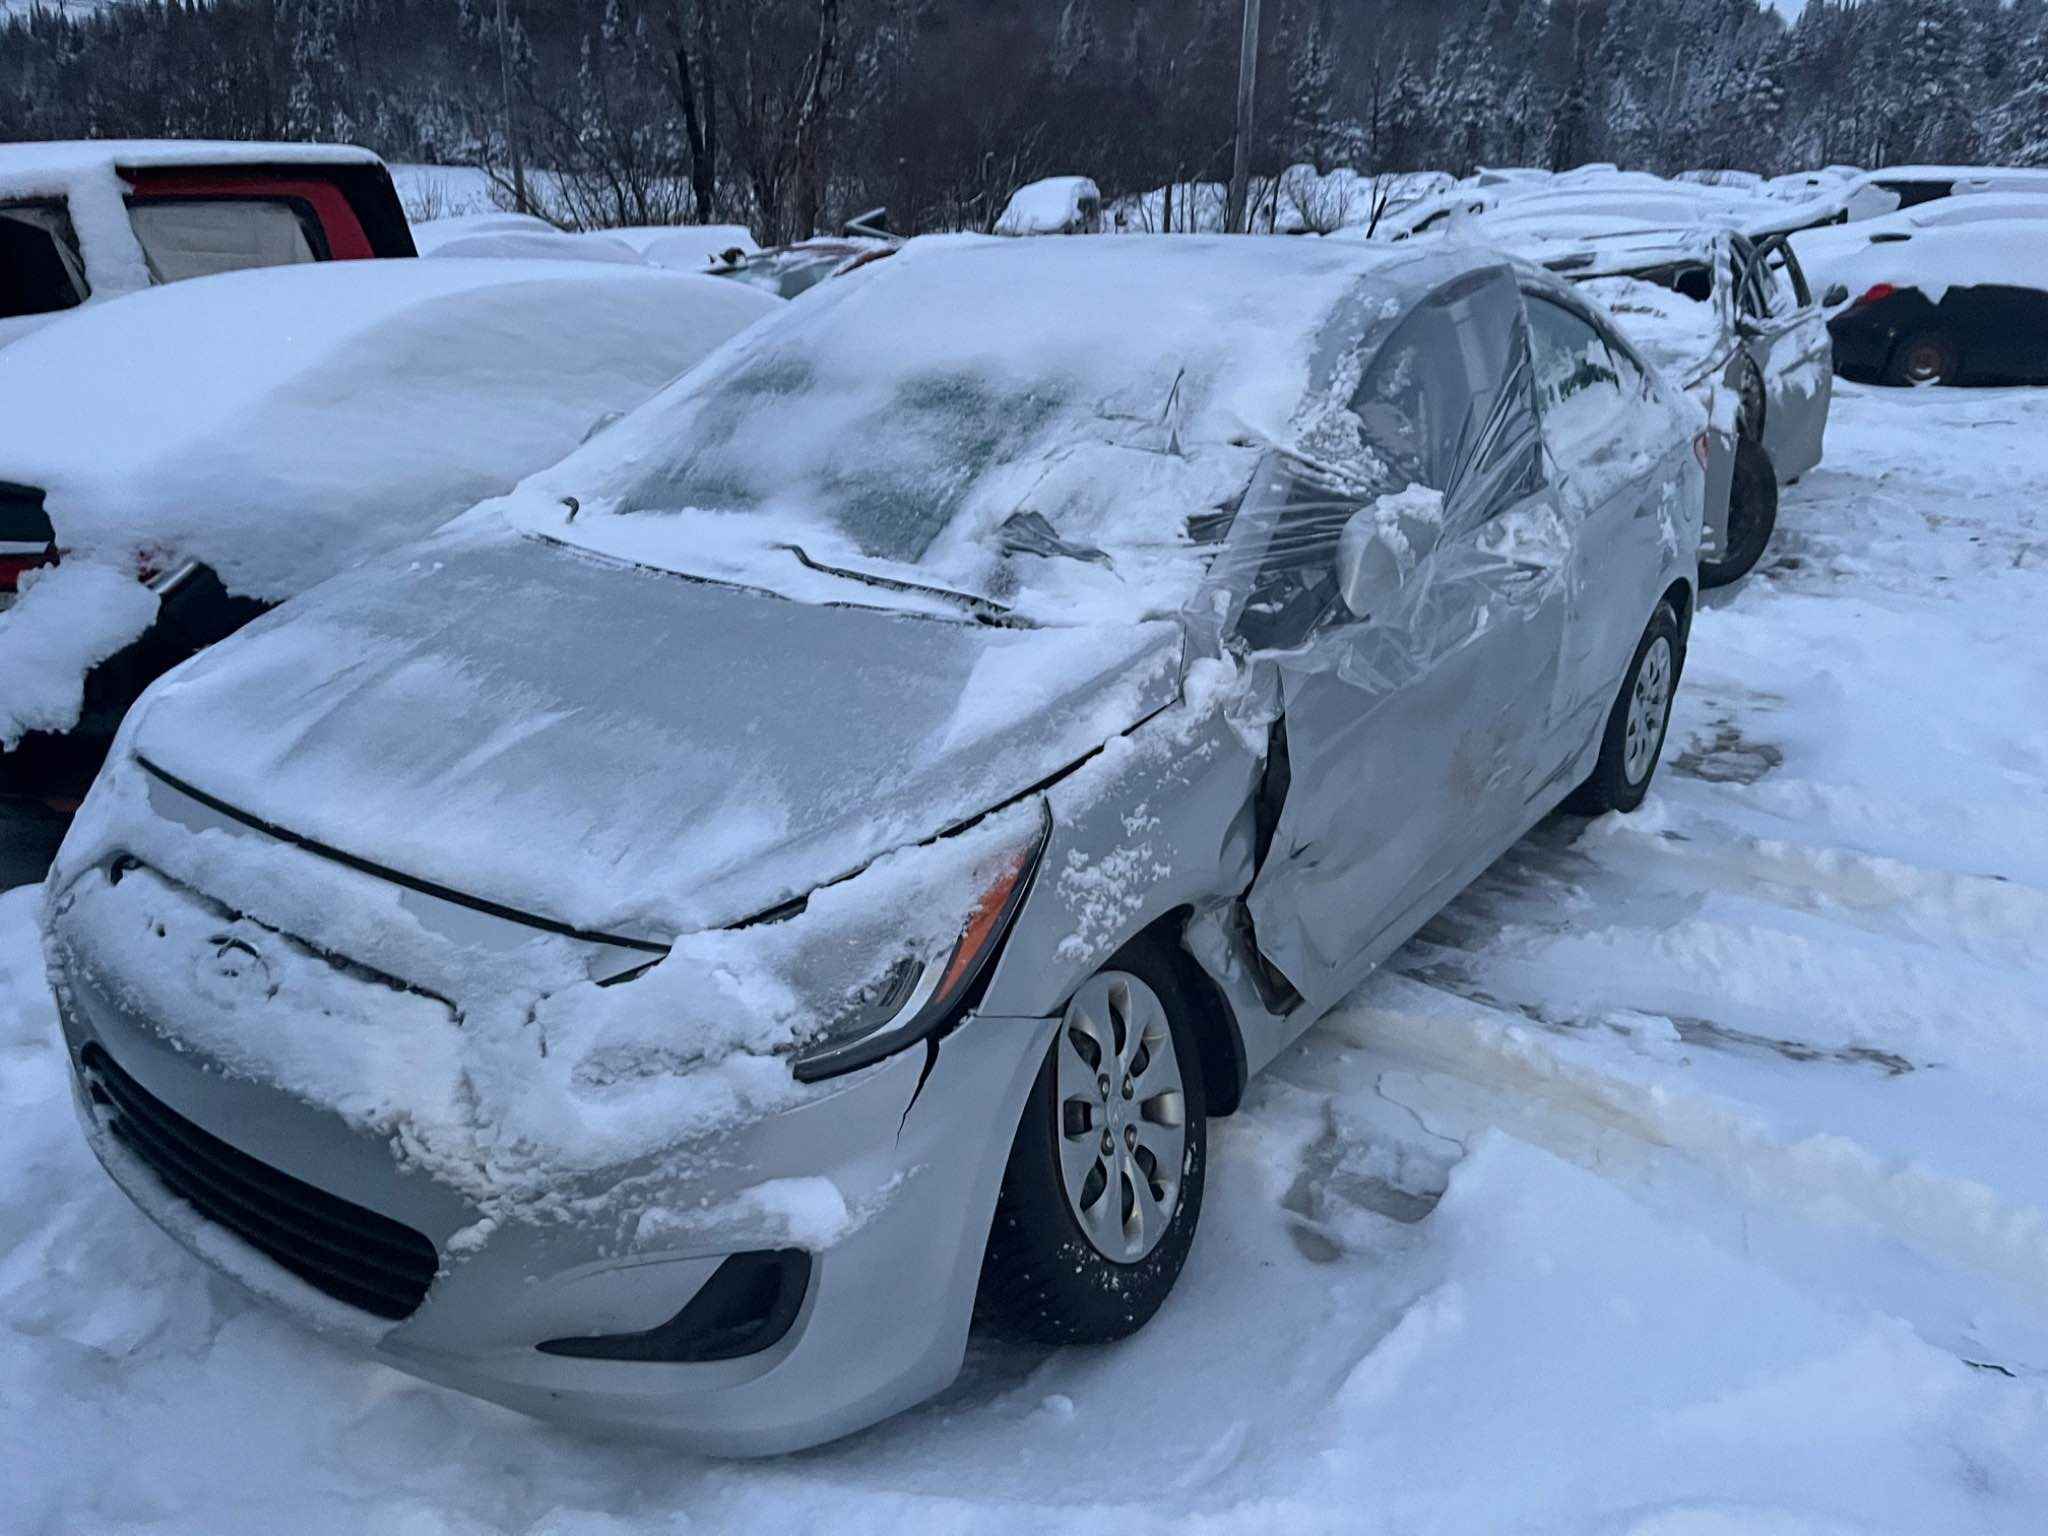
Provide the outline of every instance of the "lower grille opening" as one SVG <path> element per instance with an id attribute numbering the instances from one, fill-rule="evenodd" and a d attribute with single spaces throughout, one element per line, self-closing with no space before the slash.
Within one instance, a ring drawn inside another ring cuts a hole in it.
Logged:
<path id="1" fill-rule="evenodd" d="M 637 1333 L 552 1339 L 536 1346 L 543 1352 L 562 1356 L 623 1361 L 694 1363 L 733 1359 L 760 1352 L 780 1340 L 793 1325 L 807 1289 L 812 1266 L 811 1254 L 799 1248 L 742 1252 L 729 1255 L 678 1314 L 657 1327 Z"/>
<path id="2" fill-rule="evenodd" d="M 87 1043 L 78 1057 L 88 1095 L 108 1114 L 109 1128 L 172 1192 L 284 1268 L 336 1300 L 394 1322 L 411 1315 L 423 1300 L 440 1264 L 433 1242 L 416 1230 L 294 1178 L 212 1136 L 143 1089 L 96 1043 Z"/>

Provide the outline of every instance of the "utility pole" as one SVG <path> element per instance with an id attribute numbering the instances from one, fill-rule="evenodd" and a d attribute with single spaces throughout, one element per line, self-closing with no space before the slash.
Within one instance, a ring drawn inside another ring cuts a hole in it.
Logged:
<path id="1" fill-rule="evenodd" d="M 1260 0 L 1244 0 L 1243 25 L 1237 98 L 1234 164 L 1228 191 L 1225 225 L 1228 233 L 1244 232 L 1250 152 L 1254 113 L 1255 81 L 1259 30 Z"/>
<path id="2" fill-rule="evenodd" d="M 514 98 L 507 8 L 508 0 L 497 0 L 497 27 L 506 136 L 512 177 L 516 211 L 526 213 L 531 212 L 523 165 L 523 158 Z"/>

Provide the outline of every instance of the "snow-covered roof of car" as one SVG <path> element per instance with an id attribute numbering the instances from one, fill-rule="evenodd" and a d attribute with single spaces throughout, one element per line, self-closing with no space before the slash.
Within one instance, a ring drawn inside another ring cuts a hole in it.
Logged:
<path id="1" fill-rule="evenodd" d="M 317 164 L 380 164 L 380 158 L 371 150 L 349 145 L 197 140 L 99 140 L 39 141 L 0 144 L 0 191 L 18 177 L 71 174 L 101 168 L 136 169 L 244 165 Z"/>
<path id="2" fill-rule="evenodd" d="M 504 211 L 459 215 L 412 222 L 411 227 L 417 252 L 423 256 L 433 254 L 448 243 L 477 236 L 512 233 L 543 234 L 559 233 L 553 225 L 535 215 Z"/>
<path id="3" fill-rule="evenodd" d="M 1359 346 L 1432 284 L 1504 260 L 1497 252 L 1435 243 L 1413 248 L 1278 238 L 1100 238 L 1023 242 L 948 235 L 909 242 L 897 256 L 813 292 L 606 435 L 522 487 L 511 514 L 556 538 L 650 566 L 749 582 L 799 597 L 820 586 L 778 551 L 799 544 L 818 559 L 1022 604 L 1049 623 L 1178 608 L 1200 568 L 1186 518 L 1234 502 L 1264 449 L 1314 447 L 1319 462 L 1369 455 L 1353 416 L 1342 431 Z M 1021 512 L 1035 512 L 1071 544 L 1114 559 L 1037 561 L 1025 591 L 1007 590 L 995 529 Z M 561 526 L 563 495 L 582 507 L 573 528 Z"/>
<path id="4" fill-rule="evenodd" d="M 1844 284 L 1852 296 L 1878 283 L 1916 288 L 1938 305 L 1951 287 L 2002 286 L 2048 290 L 2048 217 L 1924 228 L 1907 237 L 1868 243 L 1859 251 L 1830 265 L 1829 280 Z"/>
<path id="5" fill-rule="evenodd" d="M 0 416 L 10 424 L 0 451 L 0 479 L 44 488 L 60 546 L 77 554 L 132 562 L 138 550 L 164 550 L 211 564 L 234 591 L 282 597 L 367 550 L 422 531 L 574 447 L 602 413 L 630 410 L 730 333 L 777 306 L 737 285 L 646 268 L 576 263 L 435 260 L 346 262 L 250 270 L 159 287 L 80 312 L 0 353 Z"/>

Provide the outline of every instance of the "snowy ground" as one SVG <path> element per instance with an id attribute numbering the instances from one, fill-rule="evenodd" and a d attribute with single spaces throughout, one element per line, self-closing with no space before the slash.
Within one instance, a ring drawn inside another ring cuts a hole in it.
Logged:
<path id="1" fill-rule="evenodd" d="M 833 1447 L 767 1464 L 706 1464 L 666 1450 L 588 1442 L 357 1361 L 270 1318 L 159 1235 L 98 1173 L 75 1130 L 30 926 L 32 889 L 0 896 L 0 1461 L 7 1531 L 603 1536 L 690 1529 L 1545 1532 L 1633 1536 L 1967 1536 L 2048 1530 L 2048 1031 L 2048 448 L 2048 393 L 1842 390 L 1823 468 L 1790 492 L 1763 570 L 1701 616 L 1659 789 L 1634 819 L 1548 821 L 1264 1079 L 1215 1137 L 1205 1224 L 1179 1291 L 1150 1329 L 1119 1349 L 1050 1354 L 979 1349 L 947 1398 Z"/>

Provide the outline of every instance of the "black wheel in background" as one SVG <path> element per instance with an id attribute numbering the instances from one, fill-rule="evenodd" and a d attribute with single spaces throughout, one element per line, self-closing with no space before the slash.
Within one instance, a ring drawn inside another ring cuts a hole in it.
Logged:
<path id="1" fill-rule="evenodd" d="M 1730 584 L 1750 572 L 1765 551 L 1775 528 L 1779 497 L 1777 475 L 1767 452 L 1759 442 L 1745 435 L 1737 437 L 1729 506 L 1727 534 L 1721 557 L 1700 562 L 1699 579 L 1703 589 Z"/>
<path id="2" fill-rule="evenodd" d="M 1959 350 L 1952 339 L 1940 332 L 1927 331 L 1908 336 L 1894 351 L 1887 372 L 1887 382 L 1904 386 L 1956 383 L 1960 375 L 1961 363 Z"/>

